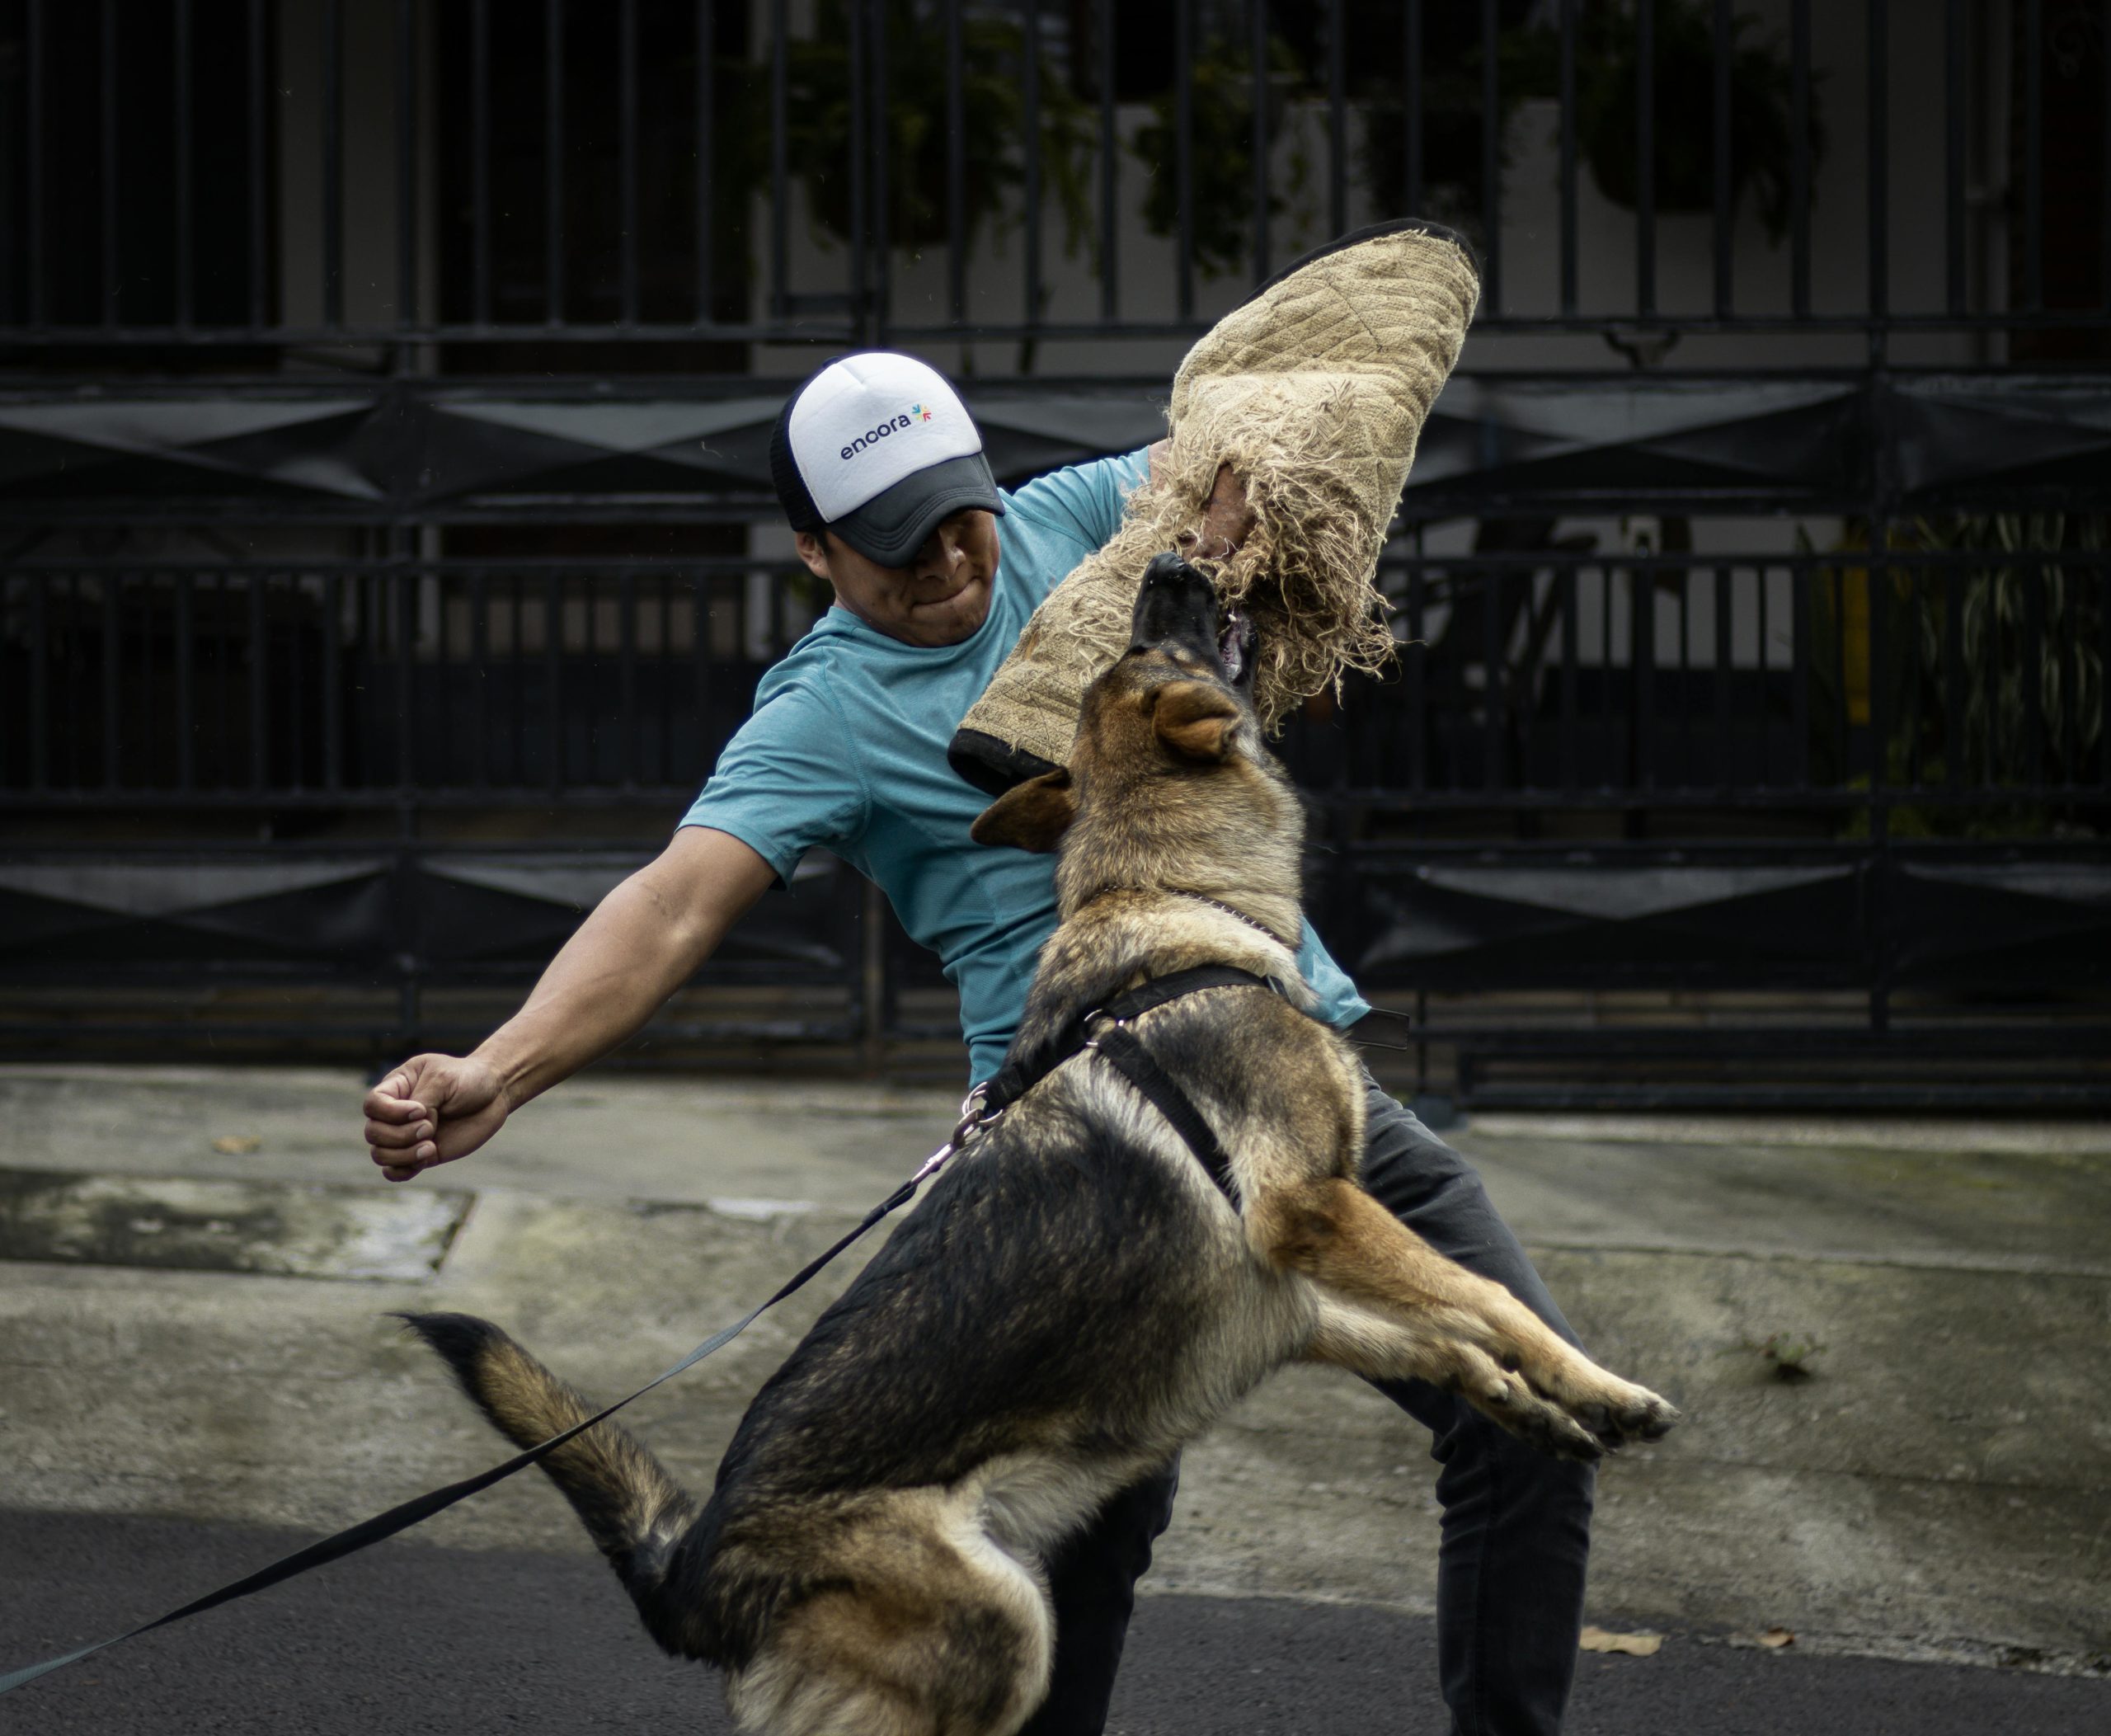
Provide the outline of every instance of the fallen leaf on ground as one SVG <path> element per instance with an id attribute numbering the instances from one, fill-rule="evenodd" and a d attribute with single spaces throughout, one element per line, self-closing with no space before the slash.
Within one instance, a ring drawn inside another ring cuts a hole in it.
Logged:
<path id="1" fill-rule="evenodd" d="M 1773 1649 L 1780 1649 L 1792 1645 L 1795 1640 L 1795 1635 L 1792 1630 L 1779 1626 L 1768 1629 L 1757 1636 L 1760 1646 Z"/>
<path id="2" fill-rule="evenodd" d="M 1579 1642 L 1582 1649 L 1595 1652 L 1620 1654 L 1645 1658 L 1657 1654 L 1663 1642 L 1663 1636 L 1656 1633 L 1619 1633 L 1588 1625 L 1582 1629 Z"/>
<path id="3" fill-rule="evenodd" d="M 212 1141 L 213 1150 L 223 1155 L 248 1155 L 260 1150 L 261 1143 L 261 1138 L 252 1136 L 223 1136 Z"/>

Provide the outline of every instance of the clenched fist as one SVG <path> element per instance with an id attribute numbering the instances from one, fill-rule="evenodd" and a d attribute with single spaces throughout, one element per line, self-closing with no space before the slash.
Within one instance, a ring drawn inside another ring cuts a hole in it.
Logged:
<path id="1" fill-rule="evenodd" d="M 496 1070 L 477 1059 L 424 1053 L 402 1064 L 372 1089 L 364 1099 L 364 1135 L 373 1160 L 391 1182 L 408 1181 L 425 1169 L 464 1156 L 484 1145 L 501 1127 L 510 1109 Z"/>

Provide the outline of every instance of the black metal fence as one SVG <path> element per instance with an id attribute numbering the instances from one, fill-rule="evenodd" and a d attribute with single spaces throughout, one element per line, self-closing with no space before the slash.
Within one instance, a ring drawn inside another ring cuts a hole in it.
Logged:
<path id="1" fill-rule="evenodd" d="M 1471 231 L 1486 261 L 1483 334 L 1700 335 L 1855 334 L 1879 362 L 1893 337 L 1989 332 L 2099 358 L 2110 313 L 2102 9 L 2086 0 L 1869 0 L 1842 7 L 1712 0 L 1182 1 L 1139 8 L 1103 0 L 814 0 L 806 7 L 697 0 L 400 0 L 369 6 L 235 0 L 12 0 L 0 12 L 0 337 L 29 351 L 150 346 L 648 344 L 1048 342 L 1190 336 L 1239 284 L 1265 279 L 1303 244 L 1403 209 L 1441 216 Z"/>
<path id="2" fill-rule="evenodd" d="M 1397 673 L 1308 707 L 1284 747 L 1314 802 L 1314 916 L 1358 978 L 1427 1012 L 1416 1040 L 1480 1095 L 1614 1094 L 1992 1090 L 2048 1103 L 2099 1093 L 2111 942 L 2111 747 L 2102 697 L 2111 620 L 2111 5 L 2051 0 L 1328 0 L 1328 4 L 666 0 L 396 0 L 0 1 L 0 973 L 33 995 L 11 1042 L 63 1035 L 49 997 L 72 985 L 340 981 L 387 993 L 362 1027 L 383 1045 L 435 1031 L 448 985 L 516 981 L 682 807 L 817 600 L 772 523 L 764 442 L 783 391 L 825 346 L 902 344 L 961 374 L 1006 479 L 1148 441 L 1182 344 L 1307 244 L 1408 209 L 1464 228 L 1486 266 L 1481 318 L 1431 425 L 1381 573 L 1404 648 Z M 822 865 L 712 979 L 735 998 L 690 1030 L 863 1039 L 943 1028 L 929 976 Z M 173 1030 L 187 1017 L 113 1006 L 105 1029 Z M 1883 1070 L 1939 1055 L 1935 1084 Z"/>

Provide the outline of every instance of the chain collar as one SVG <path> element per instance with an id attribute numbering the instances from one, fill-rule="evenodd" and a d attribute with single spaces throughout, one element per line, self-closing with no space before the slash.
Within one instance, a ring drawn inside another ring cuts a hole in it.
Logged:
<path id="1" fill-rule="evenodd" d="M 1079 910 L 1105 896 L 1119 892 L 1145 895 L 1154 893 L 1178 896 L 1211 907 L 1238 920 L 1292 953 L 1298 951 L 1298 943 L 1286 939 L 1256 918 L 1222 901 L 1186 889 L 1173 887 L 1135 887 L 1109 885 L 1101 887 L 1078 904 Z"/>

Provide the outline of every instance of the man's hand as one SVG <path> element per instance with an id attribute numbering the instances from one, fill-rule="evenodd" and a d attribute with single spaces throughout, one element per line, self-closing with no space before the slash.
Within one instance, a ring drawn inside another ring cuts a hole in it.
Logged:
<path id="1" fill-rule="evenodd" d="M 364 1099 L 365 1136 L 373 1160 L 391 1182 L 408 1180 L 423 1169 L 467 1155 L 491 1140 L 513 1111 L 633 1035 L 713 952 L 727 929 L 775 878 L 774 870 L 752 847 L 728 833 L 685 824 L 660 856 L 610 891 L 559 952 L 520 1010 L 465 1058 L 433 1054 L 418 1055 L 393 1070 Z"/>
<path id="2" fill-rule="evenodd" d="M 428 1168 L 464 1156 L 483 1146 L 501 1129 L 510 1111 L 497 1071 L 479 1060 L 425 1053 L 406 1061 L 376 1085 L 364 1099 L 365 1136 L 372 1159 L 390 1182 L 407 1181 Z"/>

